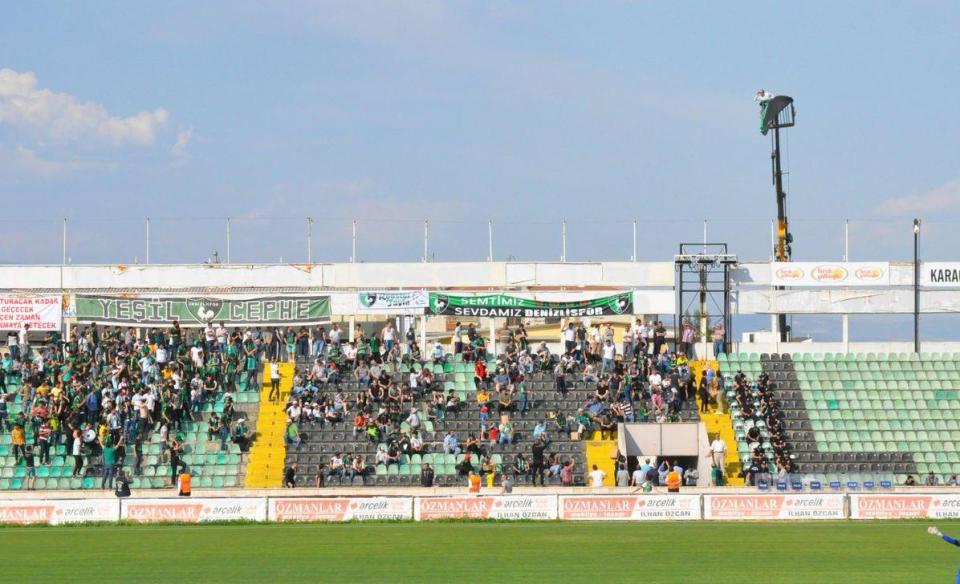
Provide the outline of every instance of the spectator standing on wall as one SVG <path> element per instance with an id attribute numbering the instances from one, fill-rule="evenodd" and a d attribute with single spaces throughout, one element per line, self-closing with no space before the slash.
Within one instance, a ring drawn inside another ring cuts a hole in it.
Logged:
<path id="1" fill-rule="evenodd" d="M 598 468 L 598 467 L 595 463 L 592 467 L 592 470 L 589 474 L 590 484 L 591 487 L 602 487 L 606 476 L 606 473 Z"/>
<path id="2" fill-rule="evenodd" d="M 713 330 L 714 359 L 720 354 L 724 353 L 725 343 L 725 335 L 726 333 L 724 323 L 721 320 L 714 325 Z"/>
<path id="3" fill-rule="evenodd" d="M 283 488 L 296 488 L 296 477 L 297 463 L 293 462 L 284 470 Z"/>
<path id="4" fill-rule="evenodd" d="M 689 358 L 693 358 L 694 354 L 694 344 L 696 336 L 695 331 L 692 325 L 689 321 L 685 321 L 682 326 L 681 333 L 679 352 L 683 354 Z"/>
<path id="5" fill-rule="evenodd" d="M 420 479 L 420 487 L 433 487 L 435 475 L 434 471 L 431 467 L 429 463 L 424 463 L 421 470 Z"/>
<path id="6" fill-rule="evenodd" d="M 725 464 L 726 444 L 721 438 L 720 434 L 717 434 L 710 446 L 711 457 L 714 465 L 718 468 L 723 469 Z"/>
<path id="7" fill-rule="evenodd" d="M 624 465 L 620 464 L 617 471 L 616 476 L 616 485 L 619 487 L 625 487 L 629 486 L 630 478 L 629 474 Z"/>

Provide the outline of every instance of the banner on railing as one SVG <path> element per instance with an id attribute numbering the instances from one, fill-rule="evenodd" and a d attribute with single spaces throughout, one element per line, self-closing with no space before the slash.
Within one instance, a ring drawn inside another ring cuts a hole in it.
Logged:
<path id="1" fill-rule="evenodd" d="M 696 520 L 701 518 L 700 495 L 689 495 L 656 494 L 652 495 L 603 495 L 559 496 L 559 518 L 565 520 L 615 520 L 632 521 L 655 520 Z"/>
<path id="2" fill-rule="evenodd" d="M 267 498 L 239 498 L 191 498 L 175 499 L 171 498 L 133 499 L 124 500 L 121 505 L 121 519 L 142 522 L 184 522 L 193 523 L 211 521 L 224 521 L 241 520 L 262 521 L 266 519 Z"/>
<path id="3" fill-rule="evenodd" d="M 117 521 L 119 517 L 119 502 L 115 499 L 33 500 L 8 500 L 0 501 L 0 524 L 46 524 L 55 525 L 73 523 L 112 521 Z"/>
<path id="4" fill-rule="evenodd" d="M 29 325 L 30 330 L 37 331 L 60 331 L 62 324 L 62 296 L 30 296 L 0 295 L 0 330 L 19 330 L 24 325 Z"/>
<path id="5" fill-rule="evenodd" d="M 167 325 L 177 319 L 184 325 L 196 325 L 222 321 L 229 325 L 308 324 L 322 320 L 330 314 L 329 297 L 262 297 L 241 299 L 224 297 L 179 297 L 133 298 L 77 295 L 75 299 L 75 316 L 80 322 L 119 323 L 134 325 Z"/>
<path id="6" fill-rule="evenodd" d="M 335 522 L 355 520 L 413 520 L 413 499 L 409 497 L 355 497 L 353 498 L 270 498 L 268 506 L 268 520 L 273 521 L 330 521 Z"/>
<path id="7" fill-rule="evenodd" d="M 429 305 L 429 294 L 424 291 L 362 291 L 357 294 L 357 307 L 359 312 L 370 312 L 403 314 L 420 313 Z"/>
<path id="8" fill-rule="evenodd" d="M 960 494 L 862 494 L 851 494 L 850 499 L 850 519 L 899 519 L 922 518 L 960 518 Z"/>
<path id="9" fill-rule="evenodd" d="M 414 518 L 419 521 L 442 519 L 466 518 L 475 519 L 538 519 L 548 520 L 557 518 L 557 495 L 503 495 L 497 496 L 423 497 L 419 497 L 414 500 Z"/>
<path id="10" fill-rule="evenodd" d="M 771 262 L 771 286 L 817 287 L 880 287 L 890 285 L 890 268 L 888 262 L 840 262 L 836 263 L 820 262 Z"/>
<path id="11" fill-rule="evenodd" d="M 703 496 L 703 511 L 705 519 L 714 520 L 825 519 L 845 519 L 844 502 L 844 494 L 768 494 L 746 495 L 720 495 L 708 494 Z"/>
<path id="12" fill-rule="evenodd" d="M 469 295 L 438 293 L 429 293 L 429 308 L 431 313 L 438 315 L 447 315 L 467 317 L 513 317 L 534 318 L 557 317 L 565 318 L 613 315 L 628 315 L 633 313 L 633 292 L 626 292 L 585 300 L 563 301 L 542 300 L 506 294 L 491 294 Z"/>

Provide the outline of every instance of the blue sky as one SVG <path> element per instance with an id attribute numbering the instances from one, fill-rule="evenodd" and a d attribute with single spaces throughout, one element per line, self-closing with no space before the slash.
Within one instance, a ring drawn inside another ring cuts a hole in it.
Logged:
<path id="1" fill-rule="evenodd" d="M 358 219 L 360 260 L 416 260 L 422 255 L 422 219 L 431 219 L 431 253 L 439 260 L 479 260 L 487 256 L 486 223 L 494 220 L 496 259 L 558 259 L 561 220 L 568 220 L 568 259 L 629 259 L 632 220 L 640 221 L 640 259 L 669 260 L 680 240 L 699 241 L 706 216 L 711 240 L 728 241 L 743 259 L 767 259 L 775 207 L 769 165 L 769 140 L 759 134 L 754 92 L 761 87 L 796 97 L 799 125 L 789 132 L 789 196 L 797 259 L 840 259 L 842 218 L 850 218 L 852 259 L 906 259 L 912 256 L 911 218 L 924 218 L 924 257 L 957 260 L 955 230 L 960 224 L 960 120 L 952 111 L 960 83 L 960 5 L 955 2 L 800 2 L 767 7 L 754 3 L 552 2 L 424 2 L 270 2 L 256 2 L 70 3 L 30 2 L 8 6 L 0 25 L 0 168 L 7 212 L 1 222 L 0 256 L 4 262 L 60 262 L 60 217 L 69 218 L 69 256 L 74 263 L 144 260 L 144 217 L 151 216 L 153 262 L 201 261 L 225 246 L 225 217 L 233 217 L 233 261 L 305 260 L 304 216 L 315 217 L 314 260 L 343 261 L 350 256 L 350 220 Z"/>

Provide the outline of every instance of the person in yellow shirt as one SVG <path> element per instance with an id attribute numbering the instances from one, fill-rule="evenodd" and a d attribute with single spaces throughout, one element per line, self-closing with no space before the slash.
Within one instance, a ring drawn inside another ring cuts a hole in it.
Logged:
<path id="1" fill-rule="evenodd" d="M 22 459 L 26 456 L 25 444 L 26 440 L 25 428 L 19 424 L 15 424 L 11 434 L 12 443 L 14 447 L 14 453 L 16 457 L 16 464 L 19 464 Z"/>
<path id="2" fill-rule="evenodd" d="M 476 396 L 477 401 L 479 405 L 483 405 L 488 403 L 491 399 L 489 391 L 486 388 L 482 388 L 477 391 Z"/>

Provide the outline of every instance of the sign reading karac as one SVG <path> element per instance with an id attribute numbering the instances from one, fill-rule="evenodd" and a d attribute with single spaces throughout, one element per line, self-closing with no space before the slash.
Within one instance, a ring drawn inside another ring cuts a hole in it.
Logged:
<path id="1" fill-rule="evenodd" d="M 559 518 L 566 520 L 622 520 L 626 521 L 649 520 L 696 520 L 701 518 L 700 507 L 700 497 L 696 495 L 659 495 L 625 496 L 611 495 L 559 496 Z"/>
<path id="2" fill-rule="evenodd" d="M 890 285 L 890 270 L 888 262 L 841 262 L 837 263 L 801 262 L 772 262 L 771 267 L 771 285 L 776 286 L 809 287 L 880 287 Z"/>
<path id="3" fill-rule="evenodd" d="M 188 500 L 172 499 L 148 499 L 124 500 L 121 506 L 121 519 L 142 522 L 185 522 L 192 523 L 208 521 L 252 520 L 263 521 L 266 517 L 266 498 L 197 498 Z"/>
<path id="4" fill-rule="evenodd" d="M 414 516 L 415 520 L 449 519 L 454 518 L 489 519 L 557 519 L 557 497 L 553 495 L 505 495 L 503 496 L 432 497 L 415 498 Z"/>
<path id="5" fill-rule="evenodd" d="M 62 296 L 22 296 L 0 295 L 0 330 L 19 330 L 24 325 L 29 325 L 30 329 L 36 331 L 60 331 L 62 324 Z"/>
<path id="6" fill-rule="evenodd" d="M 844 496 L 840 494 L 775 494 L 741 495 L 709 495 L 704 495 L 703 511 L 705 519 L 735 519 L 740 520 L 763 519 L 844 519 Z"/>
<path id="7" fill-rule="evenodd" d="M 960 288 L 960 262 L 922 262 L 920 272 L 920 285 L 924 287 L 935 288 Z"/>
<path id="8" fill-rule="evenodd" d="M 119 516 L 119 502 L 114 499 L 79 499 L 77 500 L 12 500 L 0 501 L 0 523 L 9 524 L 49 524 L 54 525 L 72 523 L 107 521 L 116 521 Z"/>
<path id="9" fill-rule="evenodd" d="M 413 500 L 409 497 L 358 497 L 356 498 L 282 498 L 269 500 L 268 517 L 270 521 L 327 521 L 374 520 L 413 520 Z"/>

